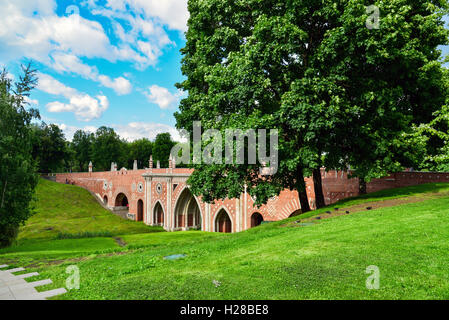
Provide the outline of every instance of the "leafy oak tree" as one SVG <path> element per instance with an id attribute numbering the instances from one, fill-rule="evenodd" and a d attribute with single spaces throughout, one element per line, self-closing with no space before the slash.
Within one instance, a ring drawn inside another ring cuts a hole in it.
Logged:
<path id="1" fill-rule="evenodd" d="M 22 68 L 23 74 L 14 86 L 6 71 L 0 72 L 0 248 L 10 245 L 17 235 L 19 226 L 27 220 L 33 213 L 31 204 L 38 179 L 36 172 L 36 165 L 32 157 L 32 141 L 30 125 L 31 119 L 40 117 L 38 111 L 27 107 L 26 99 L 38 81 L 30 64 Z"/>
<path id="2" fill-rule="evenodd" d="M 447 1 L 421 1 L 407 0 L 373 1 L 379 7 L 380 23 L 376 22 L 376 8 L 366 8 L 373 2 L 358 0 L 324 1 L 233 0 L 190 0 L 188 4 L 190 13 L 186 45 L 183 49 L 182 72 L 188 78 L 177 86 L 190 94 L 181 101 L 179 112 L 175 114 L 178 128 L 193 132 L 193 121 L 201 121 L 203 129 L 216 128 L 223 133 L 227 128 L 279 129 L 278 171 L 272 176 L 259 176 L 259 165 L 233 164 L 195 165 L 195 171 L 189 181 L 195 194 L 201 194 L 206 201 L 240 196 L 246 185 L 259 206 L 286 187 L 298 191 L 302 210 L 310 210 L 303 177 L 313 175 L 318 207 L 324 205 L 321 183 L 320 167 L 324 166 L 328 169 L 346 169 L 350 166 L 355 169 L 354 174 L 364 181 L 399 168 L 414 157 L 416 151 L 405 139 L 413 124 L 428 121 L 444 100 L 439 45 L 447 44 L 447 35 L 442 18 L 447 8 Z"/>

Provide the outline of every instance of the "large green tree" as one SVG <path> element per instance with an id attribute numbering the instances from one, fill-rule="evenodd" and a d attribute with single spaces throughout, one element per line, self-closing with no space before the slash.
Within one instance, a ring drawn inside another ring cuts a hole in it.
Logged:
<path id="1" fill-rule="evenodd" d="M 125 161 L 124 150 L 126 144 L 112 128 L 101 126 L 103 127 L 98 128 L 94 136 L 94 140 L 91 146 L 91 155 L 93 164 L 96 171 L 106 171 L 110 170 L 112 161 L 113 162 L 117 163 L 118 167 L 122 167 L 126 165 Z"/>
<path id="2" fill-rule="evenodd" d="M 137 160 L 138 166 L 141 169 L 148 166 L 148 162 L 153 149 L 153 142 L 145 138 L 142 138 L 129 143 L 128 142 L 129 147 L 128 160 L 128 168 L 133 168 L 134 160 Z"/>
<path id="3" fill-rule="evenodd" d="M 67 160 L 69 156 L 67 148 L 67 143 L 63 132 L 60 127 L 54 124 L 47 125 L 44 121 L 41 125 L 32 125 L 33 141 L 33 149 L 32 153 L 33 157 L 38 163 L 39 173 L 46 173 L 55 172 L 63 169 L 65 166 L 64 160 Z"/>
<path id="4" fill-rule="evenodd" d="M 427 124 L 422 124 L 419 126 L 415 127 L 415 134 L 410 135 L 413 140 L 419 145 L 424 146 L 424 150 L 422 153 L 423 157 L 421 159 L 420 167 L 425 170 L 447 172 L 449 172 L 449 105 L 444 105 L 441 110 L 437 111 L 435 114 L 435 118 Z"/>
<path id="5" fill-rule="evenodd" d="M 171 150 L 175 144 L 175 143 L 172 139 L 170 133 L 161 133 L 157 135 L 153 144 L 152 152 L 153 158 L 154 163 L 159 160 L 162 168 L 168 168 L 168 163 L 170 155 Z"/>
<path id="6" fill-rule="evenodd" d="M 6 71 L 0 72 L 0 247 L 8 246 L 16 238 L 19 226 L 27 220 L 33 213 L 31 204 L 38 178 L 36 171 L 36 165 L 32 158 L 32 141 L 30 123 L 33 118 L 39 117 L 38 111 L 27 107 L 26 99 L 36 84 L 35 71 L 29 65 L 23 68 L 23 74 L 14 87 Z"/>
<path id="7" fill-rule="evenodd" d="M 92 145 L 94 140 L 94 133 L 86 132 L 82 130 L 77 130 L 74 135 L 71 144 L 71 149 L 73 150 L 75 159 L 79 170 L 81 172 L 87 171 L 89 163 L 92 159 L 91 154 Z"/>
<path id="8" fill-rule="evenodd" d="M 349 0 L 333 1 L 312 0 L 308 1 L 250 0 L 190 0 L 188 5 L 190 13 L 186 45 L 183 50 L 182 70 L 187 79 L 177 86 L 190 94 L 181 101 L 180 112 L 176 113 L 177 127 L 193 133 L 193 121 L 201 121 L 204 129 L 214 128 L 223 132 L 228 128 L 279 129 L 279 156 L 277 173 L 271 176 L 258 175 L 260 165 L 236 164 L 194 165 L 197 169 L 190 179 L 193 192 L 202 195 L 206 201 L 228 197 L 238 197 L 246 185 L 250 194 L 255 195 L 257 204 L 262 204 L 285 187 L 298 190 L 303 211 L 310 210 L 303 177 L 313 175 L 316 190 L 321 191 L 319 168 L 324 165 L 329 169 L 355 169 L 354 174 L 365 180 L 402 167 L 415 152 L 404 137 L 411 128 L 413 123 L 428 121 L 444 100 L 439 45 L 447 44 L 447 35 L 442 18 L 447 8 L 447 1 L 424 1 L 404 0 L 378 1 Z M 380 25 L 366 23 L 377 18 L 365 7 L 372 4 L 379 6 Z M 318 192 L 318 207 L 324 204 L 324 196 Z"/>

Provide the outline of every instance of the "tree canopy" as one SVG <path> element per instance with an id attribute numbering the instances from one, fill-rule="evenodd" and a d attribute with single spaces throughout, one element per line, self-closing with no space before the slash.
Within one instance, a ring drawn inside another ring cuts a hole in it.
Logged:
<path id="1" fill-rule="evenodd" d="M 186 45 L 183 49 L 182 72 L 188 78 L 177 86 L 190 94 L 181 101 L 180 111 L 175 114 L 178 128 L 193 132 L 193 121 L 201 121 L 204 130 L 214 128 L 223 132 L 229 128 L 250 129 L 279 129 L 279 156 L 277 173 L 271 176 L 258 175 L 260 165 L 234 164 L 195 165 L 196 169 L 189 181 L 194 193 L 202 195 L 206 201 L 239 196 L 247 185 L 250 194 L 256 196 L 256 204 L 262 204 L 285 188 L 298 190 L 303 211 L 308 211 L 309 205 L 305 189 L 304 177 L 316 172 L 316 190 L 321 180 L 319 169 L 322 165 L 329 169 L 354 169 L 354 175 L 367 180 L 401 168 L 414 160 L 418 150 L 405 138 L 414 124 L 430 121 L 433 113 L 441 107 L 447 94 L 441 65 L 439 45 L 448 44 L 448 34 L 442 19 L 447 9 L 447 1 L 392 0 L 387 2 L 377 2 L 380 14 L 379 28 L 367 28 L 367 22 L 374 18 L 363 0 L 330 1 L 226 0 L 190 0 L 188 4 L 190 13 Z"/>
<path id="2" fill-rule="evenodd" d="M 170 153 L 175 143 L 172 139 L 170 133 L 161 133 L 156 136 L 153 146 L 153 161 L 156 163 L 159 159 L 161 166 L 162 167 L 168 168 Z"/>
<path id="3" fill-rule="evenodd" d="M 34 189 L 37 184 L 36 164 L 32 157 L 32 136 L 30 126 L 32 119 L 39 117 L 38 110 L 30 109 L 25 100 L 36 84 L 35 72 L 30 65 L 22 68 L 23 74 L 14 86 L 6 70 L 0 73 L 0 247 L 10 245 L 17 235 L 19 226 L 27 220 L 33 213 L 32 204 Z"/>
<path id="4" fill-rule="evenodd" d="M 33 139 L 33 148 L 32 155 L 38 164 L 38 171 L 41 173 L 46 173 L 57 172 L 66 166 L 65 165 L 64 161 L 69 158 L 67 142 L 63 132 L 57 125 L 53 124 L 48 125 L 44 123 L 40 125 L 33 124 L 31 127 Z"/>

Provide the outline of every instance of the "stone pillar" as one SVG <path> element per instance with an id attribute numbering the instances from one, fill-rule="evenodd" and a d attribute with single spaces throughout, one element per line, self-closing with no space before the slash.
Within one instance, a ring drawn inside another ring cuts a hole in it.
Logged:
<path id="1" fill-rule="evenodd" d="M 92 173 L 93 169 L 93 165 L 91 161 L 89 163 L 89 173 Z"/>
<path id="2" fill-rule="evenodd" d="M 245 183 L 244 190 L 244 198 L 243 217 L 243 221 L 244 227 L 243 225 L 244 230 L 247 230 L 248 228 L 247 223 L 248 217 L 248 211 L 247 213 L 248 207 L 248 202 L 247 204 L 248 199 L 247 186 Z"/>
<path id="3" fill-rule="evenodd" d="M 235 226 L 233 231 L 231 232 L 237 232 L 241 231 L 240 228 L 240 200 L 241 199 L 237 198 L 235 200 Z"/>
<path id="4" fill-rule="evenodd" d="M 168 172 L 171 173 L 173 172 L 173 160 L 171 154 L 169 157 L 169 168 Z"/>
<path id="5" fill-rule="evenodd" d="M 134 160 L 133 166 L 133 170 L 136 171 L 138 170 L 138 164 L 137 160 Z"/>
<path id="6" fill-rule="evenodd" d="M 207 231 L 210 232 L 214 231 L 210 228 L 210 204 L 208 203 L 206 203 L 205 208 L 205 216 L 203 220 L 204 220 L 203 225 L 204 223 L 204 227 L 203 231 Z"/>
<path id="7" fill-rule="evenodd" d="M 157 160 L 157 169 L 160 169 L 160 162 L 161 161 Z"/>
<path id="8" fill-rule="evenodd" d="M 149 225 L 155 225 L 154 218 L 152 207 L 152 177 L 145 177 L 146 186 L 145 189 L 146 212 L 147 216 L 146 223 Z"/>
<path id="9" fill-rule="evenodd" d="M 174 215 L 172 211 L 172 205 L 171 207 L 172 197 L 172 179 L 170 176 L 167 180 L 167 210 L 166 214 L 167 216 L 165 220 L 164 218 L 164 222 L 168 228 L 168 230 L 173 231 L 174 227 Z"/>

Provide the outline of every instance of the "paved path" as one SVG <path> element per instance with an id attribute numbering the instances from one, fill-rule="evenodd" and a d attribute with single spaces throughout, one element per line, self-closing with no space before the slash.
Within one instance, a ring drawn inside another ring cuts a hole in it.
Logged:
<path id="1" fill-rule="evenodd" d="M 43 292 L 38 292 L 35 287 L 53 283 L 50 279 L 43 280 L 32 282 L 28 282 L 24 279 L 26 278 L 38 275 L 38 273 L 36 272 L 18 275 L 13 275 L 14 272 L 24 271 L 24 268 L 14 268 L 16 269 L 0 270 L 0 296 L 0 300 L 45 300 L 46 298 L 62 294 L 67 292 L 65 288 L 61 288 Z M 6 265 L 0 265 L 0 269 L 3 269 L 9 267 Z"/>

